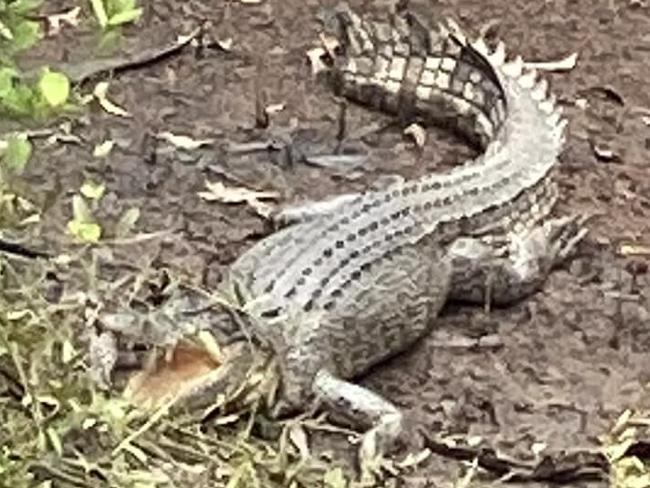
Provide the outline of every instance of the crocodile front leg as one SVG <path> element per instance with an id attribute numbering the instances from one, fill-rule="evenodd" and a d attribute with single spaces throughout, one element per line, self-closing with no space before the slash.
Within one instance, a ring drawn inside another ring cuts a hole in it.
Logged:
<path id="1" fill-rule="evenodd" d="M 359 454 L 362 472 L 373 471 L 384 453 L 392 447 L 402 432 L 402 414 L 388 401 L 373 392 L 347 381 L 359 376 L 376 364 L 406 349 L 428 332 L 447 297 L 451 272 L 449 261 L 435 240 L 425 238 L 415 244 L 394 249 L 389 255 L 377 256 L 373 261 L 369 254 L 366 264 L 340 284 L 333 283 L 323 288 L 312 315 L 305 317 L 294 317 L 288 324 L 303 324 L 285 329 L 287 348 L 279 354 L 282 365 L 283 398 L 289 406 L 303 407 L 306 399 L 314 397 L 322 402 L 324 407 L 337 418 L 343 418 L 356 429 L 365 432 Z M 313 320 L 308 326 L 306 320 Z"/>
<path id="2" fill-rule="evenodd" d="M 522 235 L 517 234 L 510 236 L 506 244 L 496 247 L 474 238 L 461 238 L 456 240 L 448 250 L 448 255 L 452 263 L 453 272 L 450 299 L 490 304 L 506 304 L 524 298 L 541 288 L 552 268 L 559 264 L 569 256 L 587 233 L 587 229 L 583 227 L 584 219 L 577 216 L 567 216 L 549 220 Z"/>
<path id="3" fill-rule="evenodd" d="M 379 470 L 382 454 L 390 449 L 403 430 L 403 416 L 397 407 L 379 395 L 365 388 L 336 377 L 325 370 L 320 370 L 316 376 L 312 387 L 315 395 L 329 411 L 333 412 L 353 423 L 357 427 L 366 429 L 359 452 L 362 478 L 371 476 Z"/>

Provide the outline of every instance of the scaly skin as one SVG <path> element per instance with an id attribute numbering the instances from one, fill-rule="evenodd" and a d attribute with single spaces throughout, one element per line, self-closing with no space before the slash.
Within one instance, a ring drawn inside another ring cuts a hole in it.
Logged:
<path id="1" fill-rule="evenodd" d="M 365 463 L 391 446 L 402 429 L 402 415 L 390 402 L 348 380 L 404 350 L 428 332 L 445 302 L 451 299 L 505 303 L 524 297 L 540 287 L 553 265 L 564 259 L 586 232 L 575 218 L 548 219 L 558 193 L 550 175 L 563 143 L 564 120 L 534 72 L 523 72 L 521 58 L 506 63 L 502 45 L 490 53 L 482 41 L 470 43 L 453 23 L 428 31 L 410 14 L 394 17 L 391 24 L 362 20 L 344 4 L 338 7 L 327 24 L 337 30 L 340 46 L 331 73 L 338 93 L 365 105 L 428 123 L 448 123 L 485 146 L 483 155 L 447 173 L 428 175 L 416 180 L 397 182 L 382 190 L 339 197 L 309 207 L 289 210 L 278 217 L 290 225 L 255 244 L 233 264 L 219 291 L 246 310 L 246 332 L 251 334 L 258 350 L 277 359 L 281 388 L 276 413 L 303 408 L 314 398 L 367 431 L 360 450 Z M 135 326 L 125 327 L 125 315 L 103 317 L 106 331 L 101 340 L 111 343 L 112 330 L 138 341 L 153 344 L 174 344 L 178 338 L 204 328 L 217 333 L 233 320 L 221 308 L 183 317 L 184 297 L 162 315 L 148 315 Z M 112 369 L 117 356 L 95 348 L 95 363 L 105 374 Z M 208 389 L 194 388 L 184 396 L 188 400 L 206 396 L 224 383 L 222 377 Z"/>

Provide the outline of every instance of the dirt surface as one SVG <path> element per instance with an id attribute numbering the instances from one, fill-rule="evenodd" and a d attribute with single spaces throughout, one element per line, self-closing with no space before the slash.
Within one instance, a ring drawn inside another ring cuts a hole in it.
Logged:
<path id="1" fill-rule="evenodd" d="M 594 213 L 589 236 L 576 258 L 553 274 L 541 292 L 512 307 L 487 312 L 473 307 L 449 306 L 431 338 L 367 376 L 362 382 L 392 400 L 406 412 L 410 421 L 433 433 L 479 436 L 489 445 L 508 456 L 530 460 L 541 445 L 552 451 L 599 448 L 601 437 L 625 409 L 640 407 L 650 375 L 650 278 L 647 272 L 650 256 L 624 254 L 621 245 L 650 245 L 650 172 L 647 159 L 650 146 L 650 93 L 645 89 L 650 75 L 650 7 L 644 2 L 571 0 L 540 2 L 491 0 L 451 2 L 410 2 L 414 9 L 433 19 L 449 14 L 474 34 L 487 25 L 489 37 L 503 39 L 509 51 L 531 61 L 559 59 L 578 51 L 578 66 L 567 72 L 548 75 L 570 122 L 559 175 L 563 197 L 557 213 Z M 71 197 L 87 178 L 101 180 L 108 188 L 96 214 L 109 236 L 120 215 L 131 206 L 141 210 L 138 232 L 166 232 L 156 238 L 111 246 L 114 260 L 142 269 L 166 268 L 192 282 L 213 287 L 228 264 L 271 229 L 249 206 L 206 202 L 197 196 L 207 180 L 280 192 L 279 205 L 369 187 L 380 175 L 397 173 L 408 176 L 444 169 L 473 155 L 473 151 L 443 133 L 433 130 L 421 155 L 396 127 L 355 139 L 370 124 L 389 120 L 353 105 L 347 109 L 348 146 L 370 154 L 363 168 L 344 172 L 285 162 L 266 153 L 228 156 L 220 149 L 224 143 L 265 137 L 265 130 L 255 129 L 255 90 L 260 90 L 267 104 L 284 103 L 285 109 L 270 118 L 273 134 L 291 126 L 307 152 L 332 151 L 336 145 L 339 102 L 312 78 L 305 54 L 316 43 L 319 2 L 288 0 L 246 5 L 232 1 L 228 7 L 207 1 L 171 2 L 148 2 L 139 27 L 125 30 L 130 47 L 139 49 L 169 41 L 207 19 L 214 39 L 233 38 L 232 51 L 188 49 L 166 60 L 120 74 L 111 81 L 110 96 L 133 115 L 129 118 L 114 117 L 96 108 L 72 127 L 83 143 L 39 147 L 25 179 L 32 198 L 45 206 L 34 240 L 58 251 L 78 249 L 64 231 L 71 214 Z M 409 476 L 409 486 L 450 486 L 462 473 L 461 464 L 434 454 Z M 217 140 L 214 146 L 183 154 L 150 136 L 163 131 Z M 70 41 L 80 34 L 73 31 L 45 44 L 38 56 L 55 63 L 81 56 Z M 455 347 L 443 344 L 448 337 L 468 339 L 489 335 L 497 339 L 492 347 Z M 107 138 L 118 143 L 108 158 L 92 158 L 93 147 Z M 388 2 L 351 2 L 353 6 L 380 14 L 387 11 Z M 341 452 L 347 452 L 344 442 L 327 438 Z M 81 283 L 64 283 L 72 290 Z"/>

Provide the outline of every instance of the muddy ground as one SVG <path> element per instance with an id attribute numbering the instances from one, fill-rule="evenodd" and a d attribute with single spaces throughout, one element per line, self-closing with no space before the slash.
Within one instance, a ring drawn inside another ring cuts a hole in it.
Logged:
<path id="1" fill-rule="evenodd" d="M 650 172 L 647 159 L 650 147 L 650 92 L 645 88 L 650 77 L 650 5 L 643 1 L 575 1 L 472 0 L 453 2 L 410 2 L 414 9 L 433 19 L 449 14 L 474 33 L 487 26 L 488 37 L 503 39 L 511 52 L 533 61 L 559 59 L 577 51 L 578 65 L 570 71 L 548 75 L 570 122 L 559 174 L 562 197 L 557 213 L 594 213 L 589 235 L 575 259 L 552 274 L 542 292 L 513 306 L 488 312 L 474 307 L 450 306 L 439 320 L 436 333 L 415 348 L 368 375 L 362 382 L 392 400 L 406 412 L 411 422 L 432 433 L 482 437 L 487 444 L 510 457 L 534 461 L 533 451 L 543 445 L 550 452 L 595 449 L 623 410 L 640 407 L 650 375 L 650 294 L 647 253 L 630 254 L 623 245 L 650 246 Z M 123 119 L 92 108 L 85 121 L 73 124 L 83 143 L 38 148 L 25 179 L 33 198 L 46 206 L 33 241 L 58 251 L 77 249 L 64 231 L 71 214 L 71 197 L 88 177 L 103 181 L 108 187 L 97 215 L 109 232 L 125 208 L 138 207 L 141 211 L 138 232 L 168 231 L 144 242 L 111 245 L 115 261 L 141 268 L 168 268 L 190 282 L 213 287 L 227 265 L 271 229 L 250 207 L 207 202 L 197 196 L 206 179 L 280 193 L 279 205 L 368 187 L 382 174 L 398 173 L 408 176 L 444 169 L 475 153 L 444 133 L 432 129 L 424 152 L 420 155 L 395 127 L 354 140 L 371 123 L 388 120 L 353 105 L 347 109 L 349 144 L 371 155 L 363 168 L 345 173 L 301 164 L 288 165 L 266 153 L 229 157 L 217 148 L 226 141 L 244 141 L 265 136 L 265 131 L 254 129 L 256 83 L 267 104 L 284 103 L 285 109 L 270 118 L 275 132 L 294 124 L 302 147 L 324 152 L 335 148 L 339 102 L 312 78 L 305 54 L 315 43 L 318 25 L 315 16 L 325 2 L 289 0 L 252 4 L 162 0 L 148 3 L 138 27 L 126 29 L 126 48 L 141 49 L 166 42 L 208 19 L 215 39 L 233 38 L 232 51 L 186 49 L 178 55 L 118 75 L 111 82 L 111 97 L 133 115 Z M 450 486 L 462 472 L 460 462 L 435 454 L 408 476 L 410 486 Z M 26 60 L 70 61 L 88 56 L 78 30 L 68 30 Z M 216 138 L 216 145 L 188 155 L 152 142 L 150 134 L 162 131 L 186 134 L 196 138 Z M 449 336 L 456 340 L 491 336 L 497 344 L 490 347 L 452 347 Z M 93 145 L 110 138 L 118 144 L 107 159 L 92 158 Z M 388 10 L 388 2 L 350 2 L 356 7 L 380 14 Z M 607 482 L 578 481 L 573 486 L 607 486 Z M 325 439 L 344 451 L 345 441 Z M 63 283 L 72 290 L 80 283 Z"/>

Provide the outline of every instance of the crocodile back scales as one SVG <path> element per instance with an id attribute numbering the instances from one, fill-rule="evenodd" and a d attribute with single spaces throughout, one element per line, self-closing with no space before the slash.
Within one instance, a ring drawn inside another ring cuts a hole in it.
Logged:
<path id="1" fill-rule="evenodd" d="M 342 51 L 333 68 L 338 91 L 350 99 L 390 112 L 408 111 L 432 121 L 449 120 L 451 112 L 457 116 L 458 128 L 486 143 L 484 154 L 444 174 L 433 174 L 409 181 L 397 183 L 384 190 L 359 194 L 335 212 L 290 226 L 261 241 L 246 252 L 231 267 L 253 297 L 266 296 L 259 314 L 271 317 L 281 311 L 305 311 L 332 307 L 345 288 L 364 273 L 370 272 L 374 264 L 402 246 L 413 244 L 427 236 L 440 242 L 443 246 L 457 236 L 475 234 L 496 225 L 517 233 L 552 210 L 558 192 L 549 176 L 563 144 L 565 122 L 552 96 L 547 95 L 547 83 L 531 70 L 524 70 L 522 58 L 507 61 L 502 42 L 492 52 L 481 39 L 471 43 L 455 24 L 449 21 L 432 30 L 426 30 L 411 17 L 393 19 L 391 23 L 365 21 L 343 5 L 337 11 Z"/>

